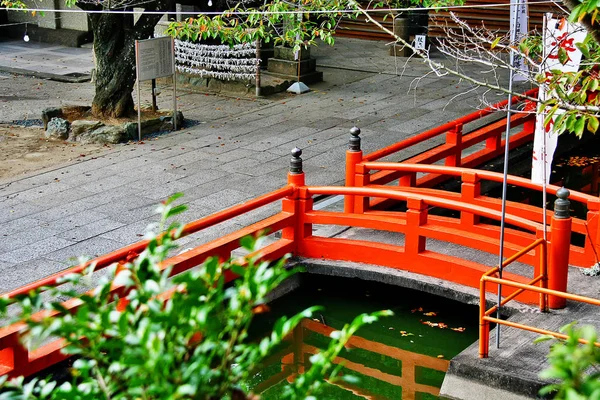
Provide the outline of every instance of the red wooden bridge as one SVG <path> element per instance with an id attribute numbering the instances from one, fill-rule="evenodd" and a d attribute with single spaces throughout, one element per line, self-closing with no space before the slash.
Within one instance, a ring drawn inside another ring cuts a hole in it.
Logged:
<path id="1" fill-rule="evenodd" d="M 548 212 L 549 226 L 545 237 L 542 208 L 515 202 L 507 202 L 504 250 L 506 266 L 518 258 L 519 268 L 506 270 L 500 279 L 497 269 L 476 260 L 448 254 L 436 242 L 448 243 L 484 253 L 498 254 L 500 243 L 501 200 L 484 195 L 480 189 L 483 182 L 503 182 L 502 174 L 472 168 L 503 154 L 505 121 L 492 122 L 468 131 L 464 129 L 471 123 L 480 123 L 482 119 L 504 105 L 479 111 L 367 155 L 361 154 L 359 129 L 353 128 L 346 163 L 346 186 L 306 186 L 300 149 L 293 149 L 287 186 L 188 224 L 184 227 L 183 236 L 198 232 L 274 203 L 281 203 L 281 210 L 259 222 L 170 258 L 164 265 L 172 265 L 174 274 L 193 268 L 210 257 L 229 258 L 244 236 L 269 232 L 272 241 L 259 251 L 264 259 L 277 259 L 289 253 L 295 257 L 362 262 L 438 278 L 482 290 L 480 356 L 487 356 L 490 322 L 505 323 L 491 316 L 495 309 L 485 311 L 485 292 L 495 293 L 500 283 L 503 287 L 504 304 L 512 299 L 538 305 L 543 311 L 548 307 L 563 307 L 566 298 L 598 305 L 600 301 L 566 293 L 568 265 L 587 268 L 595 264 L 600 251 L 599 202 L 597 197 L 581 193 L 561 191 L 555 185 L 547 188 L 548 194 L 557 194 L 565 212 Z M 25 324 L 17 323 L 0 329 L 0 375 L 30 375 L 66 358 L 61 352 L 63 342 L 55 341 L 30 351 L 20 344 L 20 332 Z M 397 243 L 387 243 L 318 236 L 313 225 L 340 226 L 397 233 Z M 513 115 L 509 147 L 515 148 L 532 140 L 535 115 L 526 112 Z M 141 241 L 93 260 L 97 270 L 139 254 L 148 243 Z M 7 293 L 9 298 L 46 286 L 55 285 L 60 278 L 70 273 L 83 271 L 85 265 L 72 268 Z M 401 163 L 381 160 L 400 156 L 401 152 L 416 144 L 446 137 L 444 142 Z M 315 197 L 344 195 L 344 210 L 339 212 L 314 209 Z M 542 187 L 522 178 L 509 175 L 507 183 L 541 195 Z M 586 218 L 573 218 L 568 215 L 568 201 L 579 203 L 587 212 Z M 446 190 L 437 185 L 450 179 L 460 180 L 460 191 Z M 64 302 L 66 309 L 76 309 L 80 302 L 75 298 Z M 391 211 L 382 206 L 393 202 L 402 211 Z M 547 332 L 540 328 L 516 326 L 537 332 Z M 112 291 L 119 296 L 123 291 L 116 285 Z M 572 236 L 581 240 L 572 242 Z"/>

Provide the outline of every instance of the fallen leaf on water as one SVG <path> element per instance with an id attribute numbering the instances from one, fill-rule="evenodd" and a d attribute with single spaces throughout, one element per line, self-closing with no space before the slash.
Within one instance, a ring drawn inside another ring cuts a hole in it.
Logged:
<path id="1" fill-rule="evenodd" d="M 438 355 L 437 358 L 442 359 L 444 358 L 444 355 Z"/>

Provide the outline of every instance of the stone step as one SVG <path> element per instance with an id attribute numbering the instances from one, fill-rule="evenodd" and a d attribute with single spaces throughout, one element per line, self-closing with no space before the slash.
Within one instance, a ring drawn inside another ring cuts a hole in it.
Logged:
<path id="1" fill-rule="evenodd" d="M 323 72 L 319 71 L 315 71 L 307 74 L 300 75 L 300 81 L 306 84 L 321 82 L 323 81 Z M 292 75 L 280 74 L 281 73 L 266 72 L 266 74 L 282 79 L 291 81 L 295 82 L 299 79 L 296 74 Z"/>

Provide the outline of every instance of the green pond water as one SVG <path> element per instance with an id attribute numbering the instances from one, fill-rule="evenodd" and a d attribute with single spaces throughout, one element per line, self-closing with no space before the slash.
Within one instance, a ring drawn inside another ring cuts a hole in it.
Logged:
<path id="1" fill-rule="evenodd" d="M 266 400 L 278 398 L 282 388 L 298 368 L 309 365 L 309 357 L 315 351 L 326 347 L 329 342 L 328 333 L 333 329 L 338 329 L 353 319 L 357 314 L 386 309 L 392 310 L 395 314 L 360 329 L 340 356 L 344 365 L 342 372 L 360 379 L 351 385 L 341 382 L 326 385 L 319 395 L 318 399 L 436 399 L 448 366 L 449 360 L 477 340 L 478 308 L 474 306 L 403 288 L 350 279 L 308 276 L 301 288 L 271 303 L 269 313 L 261 314 L 253 328 L 253 335 L 259 336 L 268 330 L 279 316 L 296 314 L 309 306 L 318 305 L 326 308 L 311 320 L 307 320 L 277 351 L 269 361 L 252 379 L 250 388 Z"/>

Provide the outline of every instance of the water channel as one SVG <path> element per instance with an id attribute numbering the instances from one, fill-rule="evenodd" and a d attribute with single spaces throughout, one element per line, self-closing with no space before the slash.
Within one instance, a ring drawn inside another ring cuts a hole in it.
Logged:
<path id="1" fill-rule="evenodd" d="M 335 362 L 343 362 L 342 374 L 349 374 L 359 379 L 357 383 L 350 384 L 338 381 L 325 385 L 318 399 L 436 399 L 451 358 L 477 340 L 478 307 L 416 291 L 377 283 L 348 279 L 317 276 L 306 276 L 300 288 L 270 304 L 271 311 L 260 316 L 255 333 L 266 332 L 278 317 L 297 313 L 310 306 L 319 305 L 325 308 L 311 320 L 307 319 L 269 360 L 262 370 L 253 377 L 250 388 L 264 400 L 278 399 L 282 388 L 288 380 L 293 380 L 296 373 L 309 365 L 309 356 L 319 349 L 325 348 L 329 342 L 329 333 L 349 322 L 358 314 L 387 309 L 394 311 L 394 316 L 384 318 L 359 330 Z"/>

